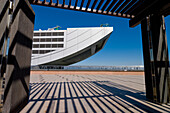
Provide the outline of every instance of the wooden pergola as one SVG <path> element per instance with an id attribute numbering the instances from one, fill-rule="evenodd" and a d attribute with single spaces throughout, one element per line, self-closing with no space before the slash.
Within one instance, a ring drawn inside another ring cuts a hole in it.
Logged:
<path id="1" fill-rule="evenodd" d="M 29 85 L 30 67 L 31 57 L 32 39 L 35 14 L 30 4 L 71 10 L 84 12 L 85 13 L 91 13 L 111 16 L 120 17 L 127 19 L 129 19 L 129 26 L 134 27 L 141 24 L 142 36 L 143 50 L 144 62 L 145 74 L 146 96 L 147 99 L 156 103 L 170 103 L 170 81 L 169 58 L 166 31 L 165 22 L 164 18 L 170 14 L 170 0 L 0 0 L 0 56 L 1 60 L 0 69 L 1 73 L 0 80 L 0 102 L 1 100 L 0 108 L 0 112 L 8 113 L 9 112 L 18 112 L 27 104 L 29 96 Z M 8 43 L 6 42 L 10 39 L 8 55 L 6 55 Z"/>
<path id="2" fill-rule="evenodd" d="M 169 1 L 163 0 L 29 0 L 31 4 L 43 6 L 58 8 L 85 12 L 99 14 L 113 16 L 126 18 L 131 19 L 130 22 L 130 27 L 134 27 L 134 26 L 139 24 L 143 17 L 145 17 L 150 14 L 154 13 L 158 13 L 156 12 L 159 11 L 159 14 L 162 15 L 166 16 L 170 14 L 170 7 L 169 9 L 170 4 Z"/>

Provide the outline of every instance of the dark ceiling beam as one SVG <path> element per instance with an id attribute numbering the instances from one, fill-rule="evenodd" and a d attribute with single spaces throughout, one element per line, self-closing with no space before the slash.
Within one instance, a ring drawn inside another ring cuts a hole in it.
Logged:
<path id="1" fill-rule="evenodd" d="M 93 11 L 96 4 L 97 4 L 98 0 L 95 0 L 91 8 L 91 11 Z"/>
<path id="2" fill-rule="evenodd" d="M 141 1 L 136 2 L 130 9 L 125 12 L 127 14 L 129 14 L 137 8 L 140 6 L 138 5 L 141 5 L 143 1 L 144 0 L 139 0 Z"/>
<path id="3" fill-rule="evenodd" d="M 49 4 L 50 6 L 53 2 L 54 1 L 50 0 Z"/>
<path id="4" fill-rule="evenodd" d="M 56 6 L 57 5 L 58 7 L 59 3 L 59 0 L 57 0 Z"/>
<path id="5" fill-rule="evenodd" d="M 166 9 L 166 12 L 168 8 L 168 11 L 170 7 L 169 3 L 170 5 L 170 1 L 165 1 L 167 0 L 161 1 L 163 0 L 158 0 L 156 1 L 155 1 L 151 4 L 149 6 L 142 8 L 144 9 L 137 14 L 139 15 L 135 15 L 135 17 L 129 21 L 129 25 L 130 27 L 134 27 L 140 24 L 142 20 L 146 18 L 148 16 L 153 14 L 160 15 L 164 15 L 165 12 L 164 12 Z M 165 8 L 164 10 L 165 5 L 167 8 Z M 167 6 L 168 4 L 169 6 Z M 163 11 L 164 13 L 162 13 Z"/>
<path id="6" fill-rule="evenodd" d="M 132 0 L 120 13 L 124 13 L 123 14 L 134 4 L 137 0 Z"/>
<path id="7" fill-rule="evenodd" d="M 87 11 L 89 7 L 91 0 L 88 0 L 88 3 L 87 3 L 85 11 Z"/>
<path id="8" fill-rule="evenodd" d="M 71 4 L 71 0 L 69 0 L 69 3 L 68 8 L 70 8 Z"/>
<path id="9" fill-rule="evenodd" d="M 112 2 L 109 7 L 108 7 L 106 11 L 109 12 L 111 8 L 115 5 L 118 0 L 116 0 L 112 1 Z"/>
<path id="10" fill-rule="evenodd" d="M 64 8 L 65 2 L 65 0 L 63 0 L 62 8 L 63 6 Z"/>
<path id="11" fill-rule="evenodd" d="M 135 9 L 128 13 L 130 14 L 134 14 L 135 15 L 139 13 L 140 11 L 149 6 L 151 5 L 149 4 L 154 4 L 152 3 L 156 2 L 160 0 L 147 0 L 143 1 L 140 1 L 140 2 L 136 8 L 133 8 Z"/>
<path id="12" fill-rule="evenodd" d="M 81 11 L 84 3 L 84 0 L 82 0 L 80 8 Z"/>
<path id="13" fill-rule="evenodd" d="M 100 13 L 89 11 L 81 10 L 67 7 L 62 7 L 59 5 L 51 5 L 51 6 L 46 4 L 42 4 L 41 0 L 40 2 L 35 3 L 31 3 L 34 5 L 38 5 L 50 7 L 58 8 L 70 10 L 79 11 L 89 13 L 91 13 L 103 15 L 113 16 L 117 17 L 128 18 L 130 19 L 132 17 L 125 15 L 116 14 L 108 13 L 110 14 L 102 12 Z"/>
<path id="14" fill-rule="evenodd" d="M 101 10 L 102 10 L 102 13 L 104 11 L 110 2 L 112 0 L 107 0 L 107 1 L 104 5 Z"/>
<path id="15" fill-rule="evenodd" d="M 115 12 L 115 11 L 119 6 L 120 8 L 120 6 L 124 1 L 125 0 L 120 0 L 114 7 L 111 11 L 111 12 Z"/>
<path id="16" fill-rule="evenodd" d="M 116 13 L 119 13 L 124 7 L 125 9 L 125 6 L 132 0 L 126 0 L 116 11 Z"/>
<path id="17" fill-rule="evenodd" d="M 105 0 L 101 0 L 99 4 L 96 9 L 97 11 L 95 12 L 99 12 L 98 11 L 102 5 L 104 1 Z"/>
<path id="18" fill-rule="evenodd" d="M 75 4 L 74 9 L 76 9 L 78 2 L 78 0 L 76 0 Z"/>

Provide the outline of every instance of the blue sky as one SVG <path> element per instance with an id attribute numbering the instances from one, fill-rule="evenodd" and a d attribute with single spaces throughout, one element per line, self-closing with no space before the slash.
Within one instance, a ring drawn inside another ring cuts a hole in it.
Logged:
<path id="1" fill-rule="evenodd" d="M 87 65 L 112 66 L 116 66 L 137 65 L 143 65 L 143 59 L 142 42 L 141 31 L 141 27 L 139 24 L 138 26 L 134 28 L 130 28 L 129 25 L 129 20 L 124 18 L 110 16 L 95 14 L 81 12 L 68 10 L 38 6 L 36 6 L 32 5 L 33 8 L 36 15 L 35 20 L 35 24 L 34 29 L 36 30 L 41 29 L 46 30 L 50 28 L 54 27 L 58 25 L 62 27 L 62 29 L 70 28 L 75 27 L 99 27 L 101 23 L 102 24 L 108 23 L 110 25 L 108 26 L 113 26 L 114 30 L 108 41 L 103 49 L 96 54 L 92 56 L 87 59 L 73 65 Z M 170 31 L 170 16 L 169 16 L 165 18 L 167 30 L 167 37 L 168 43 L 170 46 L 170 39 L 168 38 Z"/>

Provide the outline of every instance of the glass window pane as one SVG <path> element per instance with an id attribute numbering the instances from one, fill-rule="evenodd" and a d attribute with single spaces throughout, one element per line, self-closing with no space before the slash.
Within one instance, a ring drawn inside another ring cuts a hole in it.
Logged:
<path id="1" fill-rule="evenodd" d="M 45 48 L 45 44 L 40 44 L 40 48 Z"/>
<path id="2" fill-rule="evenodd" d="M 51 38 L 46 38 L 46 42 L 51 42 Z"/>
<path id="3" fill-rule="evenodd" d="M 34 41 L 32 42 L 39 42 L 39 39 L 37 38 L 32 40 Z"/>
<path id="4" fill-rule="evenodd" d="M 51 44 L 46 44 L 46 48 L 51 48 Z"/>
<path id="5" fill-rule="evenodd" d="M 63 42 L 64 40 L 64 38 L 58 38 L 58 42 Z"/>
<path id="6" fill-rule="evenodd" d="M 45 38 L 41 38 L 40 41 L 41 42 L 45 42 Z"/>
<path id="7" fill-rule="evenodd" d="M 34 36 L 40 36 L 40 33 L 34 33 Z"/>
<path id="8" fill-rule="evenodd" d="M 39 44 L 33 44 L 33 48 L 39 48 Z"/>
<path id="9" fill-rule="evenodd" d="M 57 48 L 57 44 L 52 44 L 52 48 Z"/>
<path id="10" fill-rule="evenodd" d="M 63 44 L 58 44 L 58 48 L 63 48 Z"/>
<path id="11" fill-rule="evenodd" d="M 38 54 L 38 50 L 33 50 L 32 53 L 34 54 Z"/>
<path id="12" fill-rule="evenodd" d="M 51 32 L 49 32 L 48 31 L 47 36 L 51 36 Z"/>
<path id="13" fill-rule="evenodd" d="M 46 36 L 46 33 L 41 33 L 41 36 Z"/>

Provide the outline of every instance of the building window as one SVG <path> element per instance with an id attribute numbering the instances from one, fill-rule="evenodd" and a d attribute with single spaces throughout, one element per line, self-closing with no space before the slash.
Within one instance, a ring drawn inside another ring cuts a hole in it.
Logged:
<path id="1" fill-rule="evenodd" d="M 45 44 L 40 44 L 40 48 L 45 48 Z"/>
<path id="2" fill-rule="evenodd" d="M 52 48 L 63 48 L 63 44 L 52 44 Z"/>
<path id="3" fill-rule="evenodd" d="M 33 48 L 39 48 L 39 44 L 33 44 Z"/>
<path id="4" fill-rule="evenodd" d="M 38 50 L 34 50 L 33 49 L 32 54 L 38 54 Z"/>
<path id="5" fill-rule="evenodd" d="M 45 38 L 40 38 L 40 42 L 45 42 Z"/>
<path id="6" fill-rule="evenodd" d="M 63 48 L 63 44 L 58 44 L 58 48 Z"/>
<path id="7" fill-rule="evenodd" d="M 64 40 L 64 38 L 58 38 L 58 42 L 63 42 Z"/>
<path id="8" fill-rule="evenodd" d="M 46 42 L 51 42 L 51 38 L 46 38 Z"/>
<path id="9" fill-rule="evenodd" d="M 34 41 L 32 42 L 39 42 L 39 39 L 37 38 L 32 40 Z"/>
<path id="10" fill-rule="evenodd" d="M 52 48 L 57 48 L 57 45 L 59 44 L 52 44 Z"/>
<path id="11" fill-rule="evenodd" d="M 64 38 L 52 38 L 52 42 L 63 42 L 64 40 Z"/>
<path id="12" fill-rule="evenodd" d="M 51 36 L 51 32 L 48 32 L 46 36 Z"/>
<path id="13" fill-rule="evenodd" d="M 51 44 L 46 44 L 46 48 L 51 48 Z"/>
<path id="14" fill-rule="evenodd" d="M 41 36 L 46 36 L 46 33 L 41 33 Z"/>
<path id="15" fill-rule="evenodd" d="M 40 33 L 34 33 L 34 36 L 40 36 Z"/>
<path id="16" fill-rule="evenodd" d="M 64 36 L 64 32 L 53 32 L 53 36 Z"/>
<path id="17" fill-rule="evenodd" d="M 40 54 L 44 54 L 44 50 L 40 50 L 39 53 Z"/>
<path id="18" fill-rule="evenodd" d="M 59 36 L 64 36 L 64 32 L 59 32 Z"/>

